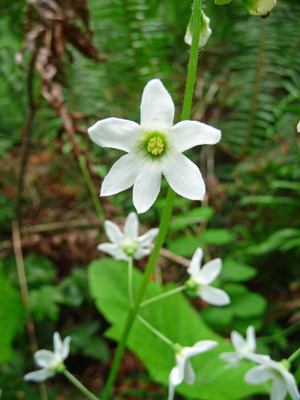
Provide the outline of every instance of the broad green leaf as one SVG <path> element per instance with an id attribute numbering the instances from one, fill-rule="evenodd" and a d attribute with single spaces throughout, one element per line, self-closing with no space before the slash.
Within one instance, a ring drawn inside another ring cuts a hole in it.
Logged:
<path id="1" fill-rule="evenodd" d="M 203 400 L 237 400 L 254 393 L 262 393 L 265 389 L 261 387 L 247 385 L 242 378 L 250 365 L 246 363 L 237 369 L 225 369 L 225 363 L 218 359 L 218 353 L 233 350 L 231 346 L 225 343 L 224 339 L 209 329 L 199 314 L 190 304 L 183 294 L 179 293 L 143 307 L 139 312 L 148 322 L 175 343 L 179 343 L 186 346 L 190 346 L 200 340 L 216 340 L 219 344 L 216 349 L 193 358 L 192 362 L 196 372 L 196 384 L 191 386 L 184 383 L 177 388 L 182 395 Z M 109 338 L 120 340 L 128 310 L 128 295 L 127 264 L 109 259 L 95 260 L 89 265 L 89 282 L 92 295 L 99 310 L 112 325 L 106 333 Z M 174 365 L 174 354 L 169 345 L 159 339 L 138 320 L 136 320 L 128 339 L 128 346 L 143 362 L 154 380 L 168 386 L 168 376 Z M 150 281 L 145 298 L 150 298 L 173 288 L 174 284 L 161 285 Z M 142 277 L 141 272 L 134 268 L 133 275 L 133 292 L 136 296 Z"/>
<path id="2" fill-rule="evenodd" d="M 2 270 L 2 265 L 0 262 L 0 362 L 8 361 L 12 358 L 13 354 L 12 343 L 15 336 L 20 326 L 23 322 L 23 316 L 24 312 L 20 297 L 17 291 L 12 287 L 8 283 L 5 275 Z"/>
<path id="3" fill-rule="evenodd" d="M 223 263 L 222 274 L 222 278 L 226 280 L 231 281 L 239 282 L 246 281 L 251 279 L 257 275 L 257 270 L 254 268 L 231 259 L 226 259 Z"/>

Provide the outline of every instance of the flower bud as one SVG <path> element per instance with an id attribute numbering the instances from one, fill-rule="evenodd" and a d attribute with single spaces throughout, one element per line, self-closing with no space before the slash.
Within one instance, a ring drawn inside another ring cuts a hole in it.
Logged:
<path id="1" fill-rule="evenodd" d="M 245 6 L 248 10 L 251 15 L 266 16 L 273 8 L 276 4 L 276 0 L 243 0 Z"/>
<path id="2" fill-rule="evenodd" d="M 202 18 L 200 32 L 200 36 L 199 47 L 204 47 L 206 44 L 212 32 L 209 26 L 210 19 L 202 12 Z M 191 18 L 188 25 L 184 40 L 186 44 L 191 45 L 192 41 L 192 29 L 193 23 L 192 18 Z"/>

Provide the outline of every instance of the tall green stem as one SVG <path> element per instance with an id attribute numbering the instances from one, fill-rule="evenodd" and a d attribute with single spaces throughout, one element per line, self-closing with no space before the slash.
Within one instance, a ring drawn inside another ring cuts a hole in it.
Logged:
<path id="1" fill-rule="evenodd" d="M 133 303 L 133 299 L 132 282 L 132 277 L 133 261 L 133 257 L 129 257 L 128 266 L 128 294 L 131 307 Z"/>
<path id="2" fill-rule="evenodd" d="M 82 393 L 88 398 L 92 400 L 99 400 L 96 396 L 83 386 L 68 370 L 66 370 L 63 373 Z"/>
<path id="3" fill-rule="evenodd" d="M 130 307 L 122 336 L 120 340 L 110 372 L 109 376 L 103 391 L 101 399 L 106 400 L 109 398 L 110 392 L 116 377 L 118 370 L 125 348 L 128 337 L 139 310 L 143 298 L 156 262 L 166 234 L 168 225 L 172 211 L 175 194 L 173 190 L 169 188 L 167 196 L 166 203 L 159 228 L 159 232 L 152 252 L 150 257 L 137 295 L 134 304 Z M 183 120 L 189 119 L 191 110 L 198 59 L 198 53 L 202 13 L 201 8 L 202 4 L 202 0 L 194 0 L 193 9 L 193 30 L 192 43 L 189 61 L 186 87 L 181 118 Z"/>

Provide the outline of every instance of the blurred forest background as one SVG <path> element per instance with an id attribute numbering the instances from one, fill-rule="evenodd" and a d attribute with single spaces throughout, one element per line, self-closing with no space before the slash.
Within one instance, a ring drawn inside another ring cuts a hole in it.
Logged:
<path id="1" fill-rule="evenodd" d="M 191 11 L 191 1 L 147 0 L 0 0 L 0 241 L 0 384 L 5 400 L 41 399 L 38 386 L 23 382 L 23 375 L 34 368 L 31 352 L 37 347 L 51 349 L 53 331 L 72 336 L 71 354 L 67 362 L 68 368 L 95 392 L 100 390 L 109 370 L 116 343 L 102 336 L 109 325 L 94 305 L 88 286 L 87 267 L 92 260 L 106 256 L 97 251 L 96 244 L 107 241 L 103 228 L 104 218 L 122 223 L 132 209 L 131 190 L 101 200 L 101 207 L 89 196 L 93 186 L 98 194 L 102 180 L 121 152 L 96 147 L 88 138 L 86 129 L 98 120 L 112 116 L 139 121 L 139 107 L 142 90 L 149 79 L 160 78 L 173 97 L 179 119 L 185 85 L 189 47 L 182 42 Z M 233 328 L 243 332 L 252 323 L 261 337 L 260 347 L 277 359 L 286 357 L 299 347 L 300 306 L 300 138 L 296 126 L 300 118 L 300 5 L 298 0 L 280 0 L 268 18 L 252 17 L 238 0 L 224 7 L 207 0 L 204 11 L 211 19 L 212 35 L 205 49 L 201 50 L 191 119 L 203 121 L 222 130 L 222 140 L 217 146 L 196 148 L 188 154 L 200 167 L 207 185 L 207 197 L 202 204 L 177 197 L 165 246 L 169 253 L 161 255 L 153 280 L 184 282 L 187 273 L 174 254 L 190 259 L 195 249 L 200 246 L 204 248 L 206 260 L 220 256 L 224 261 L 224 269 L 218 285 L 230 294 L 232 304 L 223 308 L 208 307 L 198 299 L 192 302 L 207 324 L 227 338 Z M 167 389 L 152 383 L 142 363 L 128 350 L 121 366 L 116 388 L 116 399 L 164 399 Z M 47 382 L 49 400 L 83 399 L 62 376 Z M 153 209 L 139 217 L 144 229 L 158 226 L 167 186 L 165 182 Z M 23 260 L 26 273 L 28 297 L 22 274 Z M 146 262 L 142 260 L 138 265 L 142 270 Z"/>

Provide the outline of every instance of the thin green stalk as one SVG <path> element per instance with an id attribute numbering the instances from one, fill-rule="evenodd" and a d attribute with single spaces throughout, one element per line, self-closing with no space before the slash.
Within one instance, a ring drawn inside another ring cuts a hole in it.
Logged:
<path id="1" fill-rule="evenodd" d="M 297 348 L 299 349 L 295 351 L 287 360 L 288 362 L 292 363 L 300 354 L 300 348 Z"/>
<path id="2" fill-rule="evenodd" d="M 157 301 L 163 298 L 167 297 L 185 290 L 186 288 L 186 286 L 184 285 L 179 287 L 178 287 L 169 291 L 156 296 L 148 299 L 142 302 L 140 306 L 140 308 L 145 306 L 149 304 Z"/>
<path id="3" fill-rule="evenodd" d="M 193 98 L 195 82 L 198 60 L 199 47 L 200 35 L 201 24 L 203 16 L 202 9 L 202 0 L 194 0 L 193 9 L 193 28 L 192 41 L 189 60 L 187 77 L 187 81 L 185 90 L 183 107 L 181 116 L 181 120 L 188 120 L 190 117 Z"/>
<path id="4" fill-rule="evenodd" d="M 89 170 L 87 166 L 86 159 L 84 155 L 80 155 L 78 158 L 79 163 L 81 170 L 92 199 L 95 209 L 100 221 L 103 222 L 105 218 L 103 209 L 99 200 L 99 197 L 96 192 L 95 189 Z"/>
<path id="5" fill-rule="evenodd" d="M 172 341 L 160 332 L 155 328 L 147 321 L 140 315 L 138 313 L 137 318 L 141 323 L 142 323 L 153 333 L 163 341 L 172 347 L 175 345 Z"/>
<path id="6" fill-rule="evenodd" d="M 129 257 L 128 266 L 128 294 L 131 307 L 133 304 L 133 300 L 132 283 L 132 276 L 133 262 L 133 258 L 131 257 Z"/>
<path id="7" fill-rule="evenodd" d="M 77 380 L 68 370 L 65 370 L 63 373 L 70 381 L 71 382 L 87 397 L 92 400 L 99 400 L 99 398 L 97 397 L 92 393 Z"/>
<path id="8" fill-rule="evenodd" d="M 173 190 L 169 187 L 167 196 L 166 203 L 163 213 L 156 242 L 148 262 L 139 290 L 133 306 L 129 310 L 125 325 L 108 378 L 101 397 L 102 400 L 108 400 L 113 384 L 117 375 L 118 370 L 125 348 L 128 337 L 139 309 L 155 265 L 166 234 L 168 225 L 172 211 L 175 194 Z M 202 4 L 202 0 L 194 0 L 193 9 L 193 30 L 192 43 L 188 68 L 187 81 L 184 98 L 182 114 L 181 116 L 183 120 L 189 119 L 190 115 L 194 89 L 198 58 L 198 53 L 200 34 L 200 30 L 202 14 L 201 8 Z"/>

